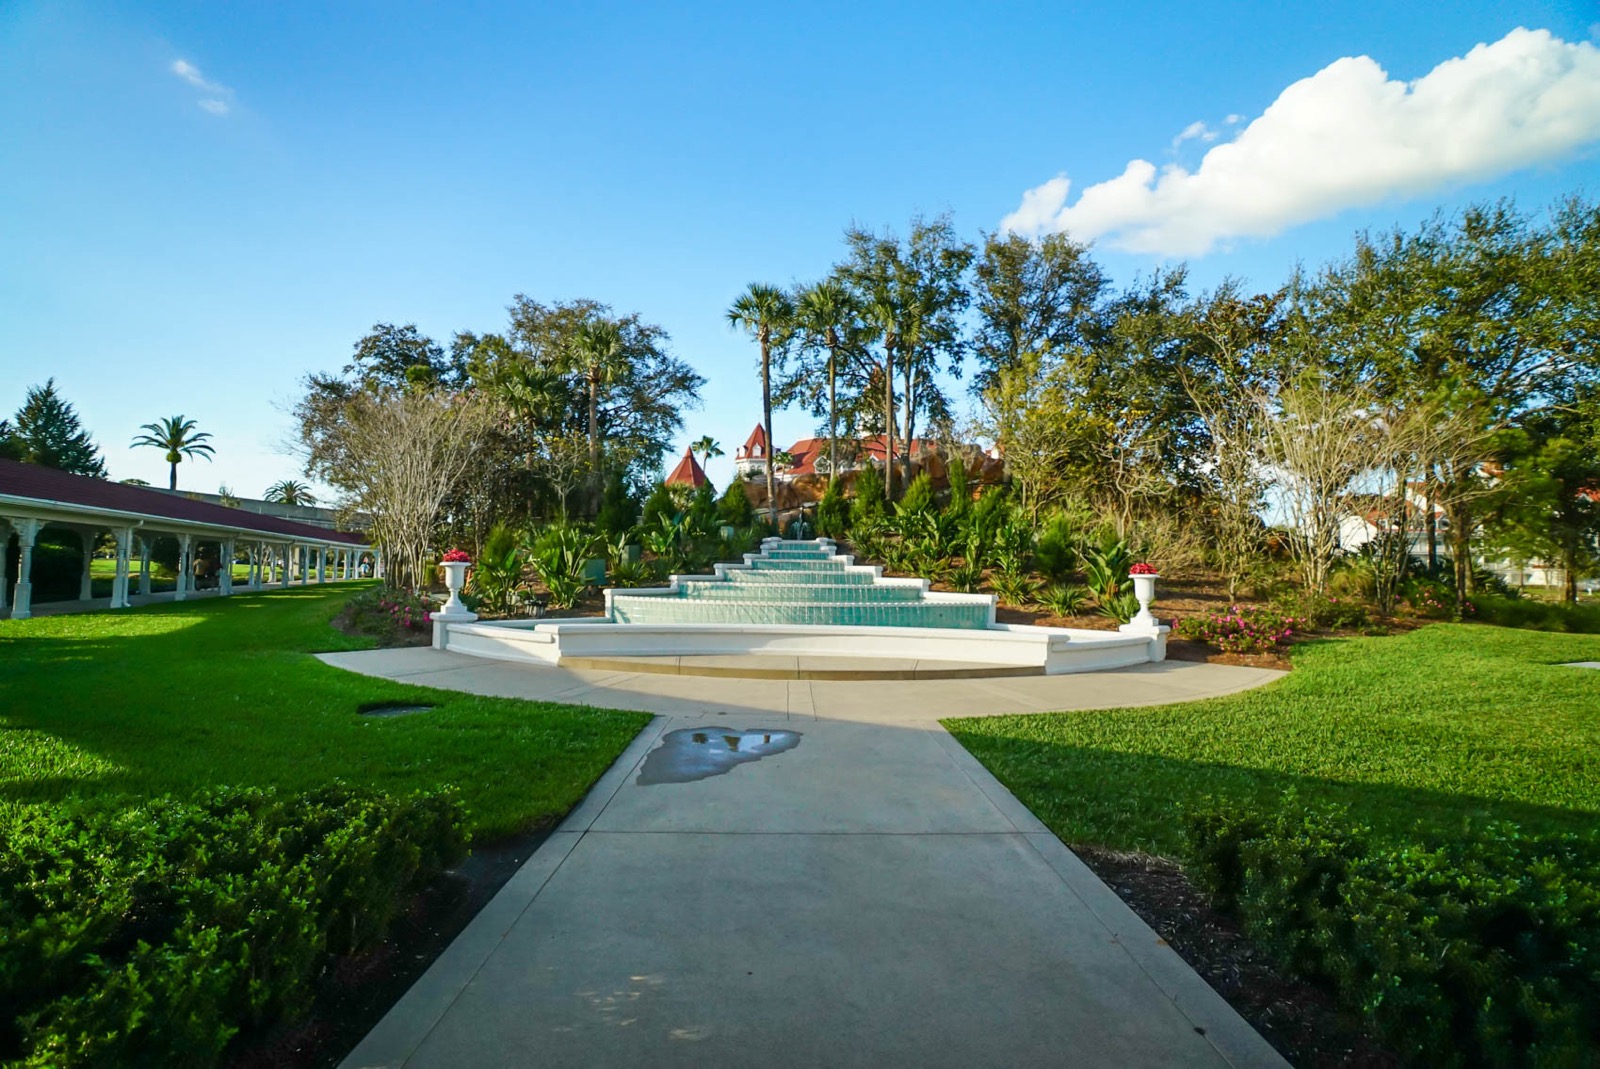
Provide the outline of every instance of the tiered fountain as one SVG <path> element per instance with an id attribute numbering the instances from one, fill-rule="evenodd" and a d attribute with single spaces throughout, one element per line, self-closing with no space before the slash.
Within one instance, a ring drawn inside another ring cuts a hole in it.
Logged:
<path id="1" fill-rule="evenodd" d="M 719 657 L 716 674 L 738 674 L 725 658 L 747 656 L 752 665 L 772 656 L 827 658 L 831 666 L 804 673 L 809 678 L 870 673 L 872 661 L 928 664 L 917 676 L 937 675 L 940 662 L 961 665 L 960 674 L 1051 674 L 1099 670 L 1164 659 L 1167 629 L 1156 624 L 1113 632 L 996 623 L 994 596 L 930 591 L 926 580 L 882 577 L 881 567 L 857 565 L 828 538 L 802 541 L 769 539 L 740 563 L 717 564 L 712 575 L 678 575 L 663 588 L 607 589 L 605 617 L 552 621 L 444 622 L 436 627 L 435 646 L 461 653 L 576 667 L 619 667 L 660 671 L 670 658 L 673 672 L 690 672 L 689 658 Z"/>

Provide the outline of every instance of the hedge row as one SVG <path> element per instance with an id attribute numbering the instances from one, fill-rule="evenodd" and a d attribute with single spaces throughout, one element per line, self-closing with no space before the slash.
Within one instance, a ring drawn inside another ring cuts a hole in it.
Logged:
<path id="1" fill-rule="evenodd" d="M 1380 1037 L 1409 1063 L 1428 1066 L 1593 1065 L 1600 1050 L 1600 834 L 1532 837 L 1508 822 L 1483 825 L 1454 840 L 1403 846 L 1380 844 L 1342 810 L 1313 811 L 1291 804 L 1270 818 L 1231 809 L 1194 816 L 1188 827 L 1191 873 L 1223 910 L 1233 913 L 1253 937 L 1296 974 L 1329 987 L 1344 1005 L 1364 1015 Z"/>
<path id="2" fill-rule="evenodd" d="M 414 891 L 466 853 L 464 812 L 452 797 L 420 794 L 402 799 L 336 786 L 302 795 L 280 796 L 270 791 L 220 791 L 189 801 L 158 799 L 132 809 L 53 811 L 31 806 L 0 810 L 0 1063 L 31 1066 L 212 1066 L 239 1030 L 270 1024 L 305 1011 L 314 980 L 334 957 L 372 948 Z"/>

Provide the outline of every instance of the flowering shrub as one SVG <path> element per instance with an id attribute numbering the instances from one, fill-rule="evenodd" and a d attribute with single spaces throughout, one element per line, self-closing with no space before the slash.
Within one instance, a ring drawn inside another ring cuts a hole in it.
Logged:
<path id="1" fill-rule="evenodd" d="M 346 610 L 351 629 L 386 640 L 393 640 L 413 632 L 427 632 L 431 624 L 430 606 L 425 600 L 407 592 L 382 588 L 362 593 L 351 599 Z"/>
<path id="2" fill-rule="evenodd" d="M 1454 590 L 1444 583 L 1423 576 L 1408 581 L 1402 592 L 1415 612 L 1422 616 L 1435 619 L 1446 619 L 1454 614 Z M 1461 607 L 1462 617 L 1470 617 L 1475 614 L 1475 606 L 1469 601 L 1464 600 Z"/>
<path id="3" fill-rule="evenodd" d="M 1145 562 L 1141 562 L 1130 565 L 1129 572 L 1130 575 L 1159 575 L 1159 571 L 1154 565 Z"/>
<path id="4" fill-rule="evenodd" d="M 1177 622 L 1176 630 L 1180 637 L 1204 642 L 1226 652 L 1248 653 L 1273 651 L 1280 648 L 1305 627 L 1305 620 L 1268 608 L 1255 608 L 1233 605 L 1225 611 L 1186 618 Z"/>
<path id="5" fill-rule="evenodd" d="M 459 549 L 451 549 L 444 554 L 441 559 L 441 563 L 470 563 L 472 558 L 466 551 Z"/>

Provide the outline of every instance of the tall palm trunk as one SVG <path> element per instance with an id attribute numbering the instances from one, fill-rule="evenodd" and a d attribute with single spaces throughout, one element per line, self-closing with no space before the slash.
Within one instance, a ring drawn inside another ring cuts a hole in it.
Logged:
<path id="1" fill-rule="evenodd" d="M 830 466 L 830 479 L 838 478 L 839 472 L 837 458 L 836 377 L 839 339 L 836 331 L 830 327 L 828 331 L 827 340 L 829 351 L 828 376 L 829 390 L 830 450 L 829 454 Z"/>
<path id="2" fill-rule="evenodd" d="M 905 452 L 903 485 L 908 486 L 913 477 L 913 466 L 916 382 L 914 367 L 914 349 L 907 347 L 906 360 L 904 367 L 904 394 L 902 403 L 904 411 L 904 448 Z"/>
<path id="3" fill-rule="evenodd" d="M 895 404 L 893 382 L 895 366 L 892 334 L 885 338 L 884 410 L 886 442 L 885 469 L 885 502 L 892 504 L 894 499 L 895 463 Z"/>
<path id="4" fill-rule="evenodd" d="M 766 483 L 771 523 L 776 534 L 779 525 L 778 510 L 775 493 L 775 477 L 770 380 L 770 331 L 764 327 L 759 331 L 763 403 L 763 425 L 766 438 Z"/>
<path id="5" fill-rule="evenodd" d="M 175 491 L 177 487 L 177 461 L 169 461 L 169 489 Z"/>

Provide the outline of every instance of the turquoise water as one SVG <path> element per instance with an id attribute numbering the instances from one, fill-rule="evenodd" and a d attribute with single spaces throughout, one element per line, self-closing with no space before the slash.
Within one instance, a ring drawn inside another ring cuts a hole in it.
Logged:
<path id="1" fill-rule="evenodd" d="M 724 578 L 708 577 L 684 580 L 675 596 L 643 595 L 617 591 L 612 598 L 613 618 L 622 623 L 780 624 L 918 627 L 982 629 L 988 625 L 989 605 L 982 599 L 967 603 L 929 602 L 918 585 L 879 582 L 870 569 L 852 570 L 828 548 L 814 543 L 768 543 L 747 568 L 729 567 Z"/>

